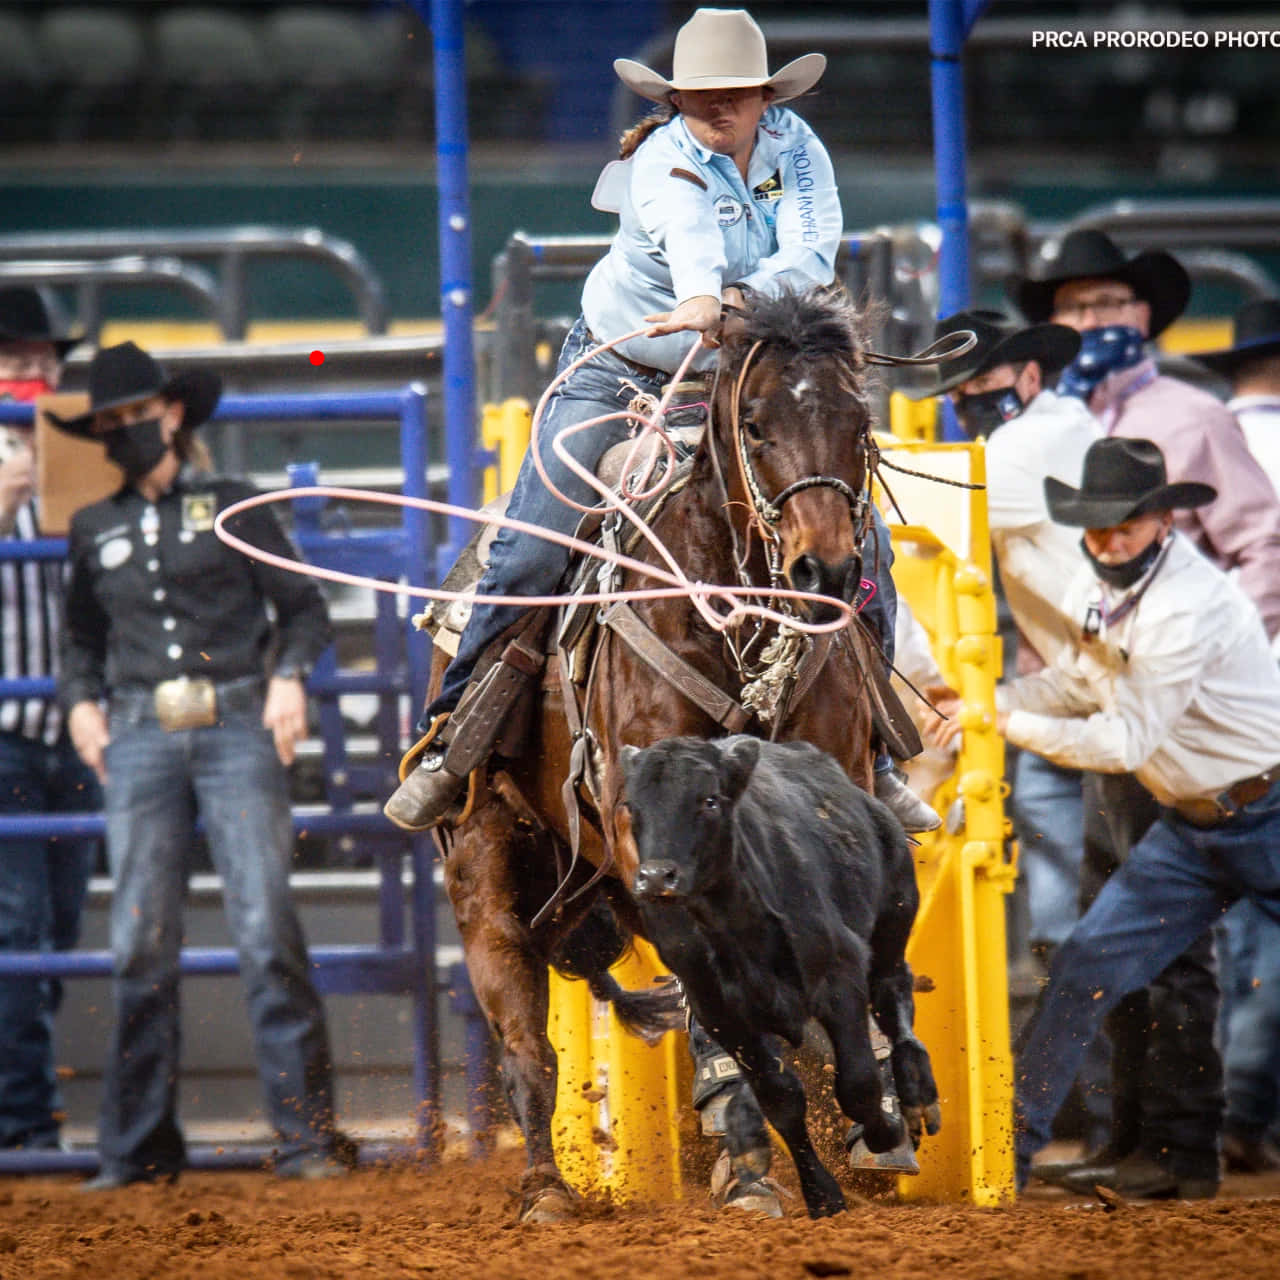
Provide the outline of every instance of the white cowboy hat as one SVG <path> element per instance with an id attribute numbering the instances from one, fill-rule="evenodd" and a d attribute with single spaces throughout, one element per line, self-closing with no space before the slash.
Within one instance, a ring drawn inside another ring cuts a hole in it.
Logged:
<path id="1" fill-rule="evenodd" d="M 700 90 L 768 86 L 774 90 L 774 102 L 786 101 L 807 92 L 821 77 L 826 67 L 826 56 L 814 52 L 799 56 L 770 76 L 764 35 L 754 19 L 743 9 L 699 8 L 678 32 L 674 43 L 672 76 L 669 80 L 635 60 L 617 59 L 612 66 L 624 84 L 640 96 L 665 104 L 672 90 Z"/>

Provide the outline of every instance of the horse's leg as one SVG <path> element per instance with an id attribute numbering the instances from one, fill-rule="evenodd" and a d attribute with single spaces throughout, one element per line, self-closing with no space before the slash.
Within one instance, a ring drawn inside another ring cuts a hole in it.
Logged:
<path id="1" fill-rule="evenodd" d="M 501 1071 L 513 1112 L 526 1142 L 527 1166 L 521 1180 L 522 1219 L 537 1221 L 571 1216 L 576 1199 L 559 1172 L 552 1149 L 551 1122 L 556 1099 L 557 1058 L 546 1032 L 548 1005 L 548 958 L 536 944 L 516 909 L 521 889 L 517 876 L 522 854 L 510 823 L 498 806 L 491 804 L 476 813 L 459 834 L 444 869 L 445 882 L 461 934 L 469 974 L 478 1001 L 502 1046 Z"/>

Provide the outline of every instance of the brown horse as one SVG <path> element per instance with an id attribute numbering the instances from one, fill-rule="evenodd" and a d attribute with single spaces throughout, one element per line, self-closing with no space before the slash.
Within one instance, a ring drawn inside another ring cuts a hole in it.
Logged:
<path id="1" fill-rule="evenodd" d="M 627 888 L 636 866 L 621 793 L 620 751 L 674 736 L 716 737 L 743 726 L 722 717 L 710 687 L 732 708 L 766 664 L 776 628 L 748 623 L 725 635 L 708 626 L 685 599 L 634 602 L 631 617 L 676 656 L 675 677 L 662 673 L 622 629 L 602 628 L 582 705 L 566 715 L 565 688 L 551 657 L 530 731 L 517 758 L 491 758 L 469 813 L 453 830 L 441 832 L 447 888 L 458 920 L 472 983 L 502 1046 L 503 1080 L 527 1145 L 528 1167 L 522 1179 L 524 1216 L 539 1220 L 563 1215 L 573 1204 L 553 1159 L 550 1128 L 556 1093 L 556 1057 L 546 1034 L 549 962 L 591 980 L 596 994 L 620 995 L 603 971 L 624 946 L 622 931 L 641 932 Z M 870 418 L 860 317 L 842 289 L 754 300 L 719 356 L 709 423 L 686 483 L 667 498 L 650 525 L 694 582 L 790 587 L 851 601 L 861 578 Z M 782 696 L 770 726 L 751 718 L 747 731 L 811 742 L 832 754 L 857 784 L 870 788 L 872 720 L 867 695 L 867 664 L 879 660 L 856 624 L 812 646 L 814 655 L 781 671 Z M 563 871 L 572 834 L 561 786 L 589 746 L 580 858 Z M 614 1004 L 623 1020 L 645 1021 L 620 998 Z M 633 556 L 657 562 L 643 541 Z M 652 585 L 629 573 L 623 587 Z M 596 899 L 601 889 L 613 910 L 611 918 Z M 706 685 L 700 698 L 687 692 L 700 678 Z M 556 910 L 539 912 L 554 894 Z"/>

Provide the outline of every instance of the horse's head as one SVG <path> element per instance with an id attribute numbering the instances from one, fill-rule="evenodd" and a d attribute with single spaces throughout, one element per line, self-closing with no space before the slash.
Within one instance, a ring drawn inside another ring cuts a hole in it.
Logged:
<path id="1" fill-rule="evenodd" d="M 836 286 L 771 297 L 754 296 L 735 333 L 726 339 L 719 362 L 714 410 L 714 443 L 734 513 L 746 509 L 748 522 L 764 540 L 773 564 L 793 588 L 852 602 L 861 577 L 861 542 L 868 514 L 863 495 L 870 416 L 866 391 L 860 317 L 846 291 Z M 835 611 L 819 605 L 809 611 L 816 617 L 831 617 Z"/>

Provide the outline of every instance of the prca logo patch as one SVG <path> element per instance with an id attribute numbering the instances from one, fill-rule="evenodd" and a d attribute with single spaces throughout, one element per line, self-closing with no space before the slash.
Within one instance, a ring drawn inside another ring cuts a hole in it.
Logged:
<path id="1" fill-rule="evenodd" d="M 721 195 L 715 202 L 714 206 L 718 224 L 723 229 L 734 225 L 741 220 L 743 213 L 743 205 L 731 195 Z"/>

